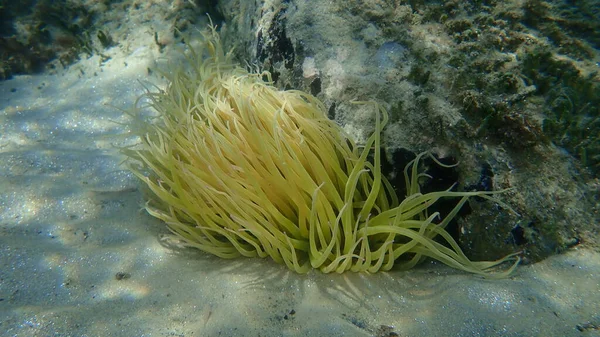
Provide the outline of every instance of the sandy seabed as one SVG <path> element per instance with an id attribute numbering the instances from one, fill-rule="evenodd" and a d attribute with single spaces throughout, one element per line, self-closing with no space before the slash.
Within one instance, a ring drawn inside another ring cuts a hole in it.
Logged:
<path id="1" fill-rule="evenodd" d="M 123 158 L 114 147 L 135 143 L 121 124 L 128 120 L 118 108 L 128 108 L 142 92 L 147 70 L 155 56 L 149 48 L 141 47 L 126 56 L 115 55 L 101 66 L 98 58 L 90 58 L 54 75 L 20 76 L 0 83 L 0 336 L 600 336 L 600 254 L 582 247 L 533 265 L 521 266 L 510 279 L 488 280 L 432 263 L 408 272 L 392 272 L 373 275 L 347 273 L 342 275 L 314 273 L 298 275 L 269 260 L 246 259 L 224 260 L 196 251 L 179 248 L 160 238 L 167 232 L 165 226 L 142 210 L 143 200 L 139 182 L 121 165 Z"/>

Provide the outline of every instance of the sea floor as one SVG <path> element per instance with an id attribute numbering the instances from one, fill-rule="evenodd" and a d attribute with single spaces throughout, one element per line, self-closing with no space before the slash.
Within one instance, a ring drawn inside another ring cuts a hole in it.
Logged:
<path id="1" fill-rule="evenodd" d="M 139 183 L 122 164 L 123 158 L 115 147 L 135 143 L 122 125 L 127 119 L 119 108 L 127 109 L 142 92 L 153 53 L 141 47 L 125 57 L 116 55 L 100 65 L 100 60 L 92 58 L 52 75 L 20 76 L 0 83 L 0 336 L 421 336 L 600 336 L 600 255 L 582 246 L 539 263 L 521 267 L 508 279 L 488 280 L 432 263 L 407 272 L 390 272 L 373 275 L 348 273 L 343 275 L 314 273 L 298 275 L 269 260 L 248 259 L 224 260 L 196 251 L 178 247 L 162 236 L 168 232 L 164 225 L 143 211 L 144 202 Z"/>

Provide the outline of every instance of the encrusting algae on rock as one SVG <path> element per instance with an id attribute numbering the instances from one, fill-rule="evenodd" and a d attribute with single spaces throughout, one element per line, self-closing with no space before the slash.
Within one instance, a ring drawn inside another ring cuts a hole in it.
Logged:
<path id="1" fill-rule="evenodd" d="M 169 82 L 167 89 L 144 94 L 158 115 L 150 120 L 142 118 L 137 107 L 133 112 L 135 121 L 132 127 L 142 137 L 140 147 L 122 150 L 129 157 L 131 170 L 149 186 L 150 194 L 147 209 L 150 214 L 166 222 L 170 230 L 187 245 L 224 258 L 267 256 L 297 272 L 304 273 L 314 268 L 326 272 L 390 270 L 395 264 L 408 270 L 428 256 L 460 270 L 483 275 L 507 276 L 520 261 L 514 254 L 496 261 L 474 262 L 469 260 L 445 228 L 469 197 L 478 196 L 493 200 L 488 192 L 454 192 L 449 190 L 420 194 L 418 163 L 425 154 L 421 154 L 404 169 L 408 196 L 400 202 L 391 185 L 381 172 L 380 135 L 387 121 L 386 110 L 371 102 L 376 111 L 376 130 L 360 149 L 333 121 L 327 119 L 325 106 L 315 97 L 300 91 L 281 91 L 272 86 L 269 72 L 251 73 L 231 61 L 231 53 L 224 53 L 215 27 L 206 35 L 202 50 L 187 55 L 191 70 L 180 69 L 166 75 Z M 439 213 L 428 214 L 428 209 L 439 199 L 445 197 L 461 198 L 455 208 L 438 223 Z M 492 273 L 489 268 L 514 259 L 514 263 L 508 270 Z M 373 164 L 367 159 L 372 150 Z"/>

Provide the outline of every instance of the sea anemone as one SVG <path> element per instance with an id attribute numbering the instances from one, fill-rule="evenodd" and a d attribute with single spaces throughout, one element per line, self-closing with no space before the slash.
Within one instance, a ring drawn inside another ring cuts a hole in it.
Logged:
<path id="1" fill-rule="evenodd" d="M 273 87 L 269 72 L 250 72 L 232 62 L 231 52 L 225 53 L 214 27 L 205 36 L 202 49 L 185 54 L 190 66 L 164 73 L 170 84 L 157 92 L 149 91 L 143 96 L 157 113 L 153 118 L 142 118 L 141 108 L 136 104 L 132 128 L 142 139 L 139 147 L 122 150 L 130 159 L 130 168 L 149 188 L 149 199 L 146 208 L 151 215 L 164 221 L 168 227 L 184 244 L 224 258 L 247 257 L 268 257 L 299 273 L 304 273 L 314 268 L 326 272 L 374 272 L 391 269 L 395 265 L 409 269 L 428 256 L 452 267 L 477 274 L 490 275 L 490 268 L 509 260 L 517 260 L 509 269 L 492 275 L 505 276 L 516 267 L 518 260 L 513 254 L 496 261 L 474 262 L 469 260 L 445 228 L 470 196 L 478 196 L 494 200 L 488 192 L 459 192 L 447 190 L 421 194 L 418 180 L 424 176 L 417 166 L 425 154 L 420 155 L 403 170 L 408 194 L 401 202 L 381 170 L 381 133 L 388 119 L 386 110 L 372 102 L 375 112 L 375 131 L 360 148 L 339 126 L 327 118 L 324 104 L 308 93 L 294 90 L 283 91 Z M 439 199 L 446 197 L 460 198 L 457 204 L 443 219 L 430 209 Z"/>

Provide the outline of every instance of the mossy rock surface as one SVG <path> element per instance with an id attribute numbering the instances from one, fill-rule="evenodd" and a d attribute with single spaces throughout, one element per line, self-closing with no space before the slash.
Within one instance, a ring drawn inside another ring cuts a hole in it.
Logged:
<path id="1" fill-rule="evenodd" d="M 568 7 L 561 2 L 449 1 L 442 3 L 414 1 L 403 4 L 333 1 L 310 5 L 300 1 L 289 1 L 273 6 L 260 2 L 220 1 L 219 8 L 227 25 L 228 42 L 237 47 L 238 58 L 253 61 L 276 74 L 278 87 L 303 89 L 316 95 L 329 107 L 329 116 L 360 142 L 373 130 L 373 118 L 362 115 L 347 102 L 356 99 L 378 101 L 390 111 L 390 123 L 384 132 L 389 160 L 388 173 L 392 180 L 406 161 L 392 155 L 399 150 L 413 154 L 430 149 L 442 157 L 453 158 L 460 162 L 453 174 L 460 190 L 470 190 L 484 183 L 490 189 L 513 188 L 501 198 L 520 213 L 517 217 L 498 209 L 490 211 L 489 204 L 471 201 L 470 209 L 454 225 L 454 234 L 469 257 L 492 259 L 518 249 L 523 250 L 528 261 L 536 261 L 581 243 L 596 247 L 600 214 L 598 181 L 599 89 L 597 20 L 591 20 L 599 9 L 591 2 L 582 2 Z M 244 15 L 234 9 L 244 8 Z"/>
<path id="2" fill-rule="evenodd" d="M 150 33 L 155 35 L 155 44 L 159 49 L 174 42 L 174 35 L 191 27 L 198 21 L 206 22 L 199 16 L 216 12 L 205 5 L 196 1 L 151 1 L 129 0 L 118 1 L 104 0 L 96 1 L 74 0 L 42 0 L 10 1 L 2 0 L 0 4 L 0 80 L 7 79 L 14 75 L 39 73 L 45 71 L 54 72 L 58 69 L 68 67 L 80 59 L 99 55 L 102 63 L 109 59 L 105 49 L 119 45 L 122 39 L 126 40 L 131 32 L 128 26 L 147 25 Z M 154 6 L 153 11 L 148 11 L 148 6 Z M 162 27 L 168 27 L 168 31 L 164 31 Z"/>

